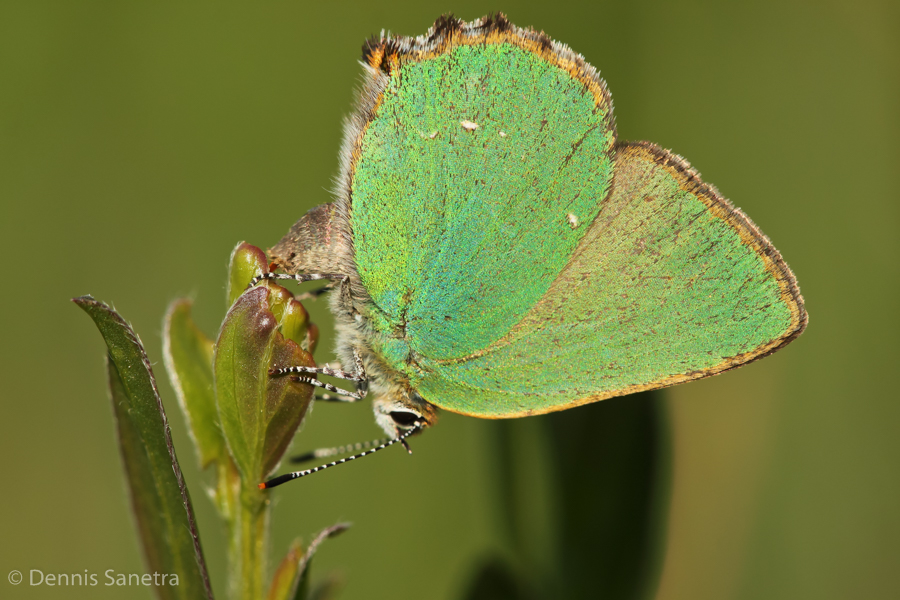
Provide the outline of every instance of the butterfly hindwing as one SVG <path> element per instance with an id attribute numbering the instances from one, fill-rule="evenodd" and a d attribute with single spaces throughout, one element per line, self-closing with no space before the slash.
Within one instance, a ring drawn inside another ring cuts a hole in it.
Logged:
<path id="1" fill-rule="evenodd" d="M 564 270 L 535 305 L 504 338 L 484 350 L 461 359 L 423 362 L 422 377 L 413 383 L 428 401 L 452 411 L 483 417 L 508 417 L 547 412 L 628 393 L 661 387 L 721 372 L 768 354 L 797 336 L 805 326 L 806 314 L 793 275 L 765 236 L 739 211 L 702 182 L 683 160 L 649 143 L 622 145 L 616 153 L 613 190 Z"/>

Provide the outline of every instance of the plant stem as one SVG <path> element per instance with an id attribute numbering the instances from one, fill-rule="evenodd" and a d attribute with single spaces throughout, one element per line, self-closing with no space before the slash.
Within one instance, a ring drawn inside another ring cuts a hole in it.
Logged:
<path id="1" fill-rule="evenodd" d="M 215 495 L 217 507 L 226 523 L 229 537 L 228 554 L 228 577 L 229 597 L 233 600 L 261 600 L 265 597 L 268 560 L 268 545 L 270 510 L 271 505 L 268 492 L 242 485 L 239 472 L 233 462 L 229 461 L 226 465 L 219 467 Z"/>
<path id="2" fill-rule="evenodd" d="M 267 559 L 270 510 L 270 502 L 267 492 L 261 491 L 254 486 L 252 489 L 245 487 L 241 488 L 236 519 L 231 529 L 231 547 L 230 572 L 232 579 L 232 595 L 235 600 L 262 600 L 264 596 L 267 567 Z"/>

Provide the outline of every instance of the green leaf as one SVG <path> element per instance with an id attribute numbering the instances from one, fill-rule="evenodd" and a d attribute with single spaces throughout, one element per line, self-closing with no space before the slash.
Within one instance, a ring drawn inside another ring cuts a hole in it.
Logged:
<path id="1" fill-rule="evenodd" d="M 664 520 L 669 497 L 669 455 L 667 431 L 662 401 L 663 392 L 653 391 L 610 400 L 550 415 L 546 422 L 549 444 L 553 451 L 553 462 L 557 483 L 557 525 L 560 537 L 558 566 L 563 584 L 562 596 L 569 598 L 594 598 L 598 596 L 627 599 L 654 597 L 662 563 Z"/>
<path id="2" fill-rule="evenodd" d="M 481 564 L 467 590 L 462 597 L 465 600 L 530 600 L 531 596 L 526 595 L 511 568 L 500 557 L 492 557 Z"/>
<path id="3" fill-rule="evenodd" d="M 260 482 L 276 467 L 307 410 L 313 395 L 313 387 L 306 383 L 299 383 L 286 376 L 273 377 L 268 374 L 270 369 L 291 366 L 315 366 L 312 356 L 293 341 L 285 339 L 278 329 L 278 323 L 269 305 L 270 290 L 263 285 L 246 291 L 234 302 L 223 323 L 216 345 L 214 364 L 217 406 L 223 433 L 232 455 L 245 483 Z"/>
<path id="4" fill-rule="evenodd" d="M 205 468 L 214 460 L 226 456 L 226 446 L 219 426 L 215 398 L 213 367 L 214 345 L 196 326 L 191 317 L 191 301 L 183 299 L 171 303 L 165 318 L 164 327 L 164 354 L 166 369 L 188 422 L 201 467 Z"/>
<path id="5" fill-rule="evenodd" d="M 494 436 L 499 516 L 507 531 L 519 589 L 526 589 L 536 598 L 610 598 L 636 600 L 652 596 L 659 576 L 663 541 L 661 537 L 669 484 L 667 437 L 659 391 L 621 397 L 536 418 L 497 422 Z"/>
<path id="6" fill-rule="evenodd" d="M 303 551 L 302 546 L 299 540 L 295 540 L 291 545 L 286 555 L 282 560 L 276 569 L 271 583 L 267 597 L 268 600 L 289 600 L 292 596 L 294 587 L 297 583 L 297 576 L 299 564 L 303 556 Z"/>
<path id="7" fill-rule="evenodd" d="M 166 417 L 149 362 L 137 336 L 122 318 L 110 308 L 88 296 L 73 299 L 94 320 L 108 347 L 108 374 L 119 444 L 126 473 L 133 508 L 149 572 L 177 575 L 177 584 L 154 587 L 159 598 L 166 600 L 206 598 L 213 599 L 189 495 L 175 453 Z"/>
<path id="8" fill-rule="evenodd" d="M 310 592 L 309 575 L 311 561 L 321 543 L 328 538 L 336 536 L 349 528 L 350 523 L 340 523 L 323 530 L 317 534 L 304 553 L 299 540 L 294 541 L 286 556 L 281 562 L 276 570 L 267 596 L 268 600 L 311 600 L 312 596 Z M 326 592 L 335 586 L 328 586 L 328 589 L 318 587 L 313 593 L 321 600 L 325 600 L 325 596 L 332 597 Z"/>

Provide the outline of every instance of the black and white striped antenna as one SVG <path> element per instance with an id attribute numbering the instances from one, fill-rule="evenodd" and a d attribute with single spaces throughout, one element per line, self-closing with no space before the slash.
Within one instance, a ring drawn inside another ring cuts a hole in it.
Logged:
<path id="1" fill-rule="evenodd" d="M 285 474 L 258 484 L 259 489 L 269 489 L 290 481 L 318 472 L 337 465 L 346 463 L 351 461 L 374 453 L 400 442 L 410 451 L 404 439 L 422 429 L 422 423 L 418 422 L 412 427 L 395 438 L 366 443 L 364 446 L 379 444 L 371 449 L 363 452 L 309 469 Z M 325 455 L 340 453 L 341 449 L 350 447 L 338 447 L 338 448 L 315 451 L 309 455 L 304 455 L 298 458 L 304 459 L 315 458 L 317 452 L 329 452 Z"/>

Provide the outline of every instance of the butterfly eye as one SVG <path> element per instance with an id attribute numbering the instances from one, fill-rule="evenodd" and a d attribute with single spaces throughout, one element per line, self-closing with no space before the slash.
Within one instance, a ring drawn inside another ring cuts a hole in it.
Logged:
<path id="1" fill-rule="evenodd" d="M 388 414 L 398 426 L 407 428 L 415 425 L 422 418 L 418 414 L 406 411 L 393 411 Z"/>

